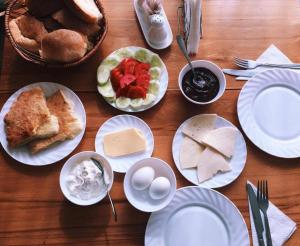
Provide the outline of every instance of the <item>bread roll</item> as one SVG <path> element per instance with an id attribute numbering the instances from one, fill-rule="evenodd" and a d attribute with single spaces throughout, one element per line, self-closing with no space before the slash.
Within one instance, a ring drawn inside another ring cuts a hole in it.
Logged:
<path id="1" fill-rule="evenodd" d="M 56 11 L 63 7 L 63 0 L 25 0 L 25 3 L 30 13 L 35 16 L 40 17 L 44 17 L 51 14 Z"/>
<path id="2" fill-rule="evenodd" d="M 97 24 L 89 24 L 83 21 L 76 16 L 66 8 L 64 8 L 52 14 L 52 18 L 59 23 L 65 28 L 73 30 L 81 33 L 91 38 L 97 33 L 99 32 L 100 28 L 101 27 Z"/>
<path id="3" fill-rule="evenodd" d="M 89 23 L 98 23 L 102 18 L 103 17 L 94 0 L 65 0 L 66 5 L 68 6 L 71 11 L 81 19 L 86 22 Z"/>
<path id="4" fill-rule="evenodd" d="M 47 34 L 47 31 L 44 26 L 43 23 L 38 20 L 32 16 L 28 15 L 22 15 L 17 18 L 10 21 L 9 23 L 9 27 L 13 38 L 18 45 L 24 48 L 33 52 L 38 53 L 43 36 Z"/>
<path id="5" fill-rule="evenodd" d="M 48 61 L 65 63 L 72 62 L 76 61 L 83 57 L 87 51 L 87 38 L 83 35 L 77 32 L 71 30 L 63 29 L 59 29 L 48 34 L 43 37 L 42 41 L 40 54 L 42 58 Z"/>

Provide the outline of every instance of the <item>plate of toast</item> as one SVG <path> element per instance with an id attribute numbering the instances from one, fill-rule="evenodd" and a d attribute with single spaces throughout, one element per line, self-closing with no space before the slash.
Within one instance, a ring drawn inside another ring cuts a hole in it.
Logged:
<path id="1" fill-rule="evenodd" d="M 14 159 L 24 164 L 38 166 L 52 164 L 62 159 L 70 154 L 80 143 L 85 131 L 86 123 L 86 115 L 84 107 L 78 96 L 71 90 L 63 85 L 47 82 L 41 82 L 28 85 L 20 89 L 11 96 L 6 102 L 1 110 L 0 119 L 0 142 L 7 153 Z"/>

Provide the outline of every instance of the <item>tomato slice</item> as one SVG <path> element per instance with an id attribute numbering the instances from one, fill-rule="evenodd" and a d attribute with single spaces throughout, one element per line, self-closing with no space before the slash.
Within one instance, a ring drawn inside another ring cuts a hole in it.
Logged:
<path id="1" fill-rule="evenodd" d="M 135 75 L 137 76 L 141 74 L 148 74 L 150 69 L 150 64 L 146 63 L 138 63 L 140 64 L 136 65 L 135 70 Z"/>
<path id="2" fill-rule="evenodd" d="M 128 91 L 127 96 L 128 97 L 132 99 L 142 98 L 146 98 L 146 91 L 143 87 L 139 86 L 130 86 Z"/>
<path id="3" fill-rule="evenodd" d="M 120 88 L 123 88 L 131 84 L 132 83 L 136 80 L 136 77 L 135 76 L 130 74 L 127 74 L 123 76 L 120 81 Z"/>
<path id="4" fill-rule="evenodd" d="M 135 73 L 135 68 L 137 64 L 138 66 L 137 62 L 133 60 L 130 60 L 126 62 L 124 66 L 124 74 L 127 75 L 127 74 L 134 75 Z"/>
<path id="5" fill-rule="evenodd" d="M 129 88 L 130 88 L 130 84 L 129 86 L 127 86 L 123 88 L 119 88 L 116 93 L 116 97 L 118 98 L 119 97 L 127 97 Z"/>
<path id="6" fill-rule="evenodd" d="M 121 63 L 120 63 L 118 67 L 119 67 L 122 72 L 125 73 L 125 66 L 127 63 L 134 62 L 136 65 L 139 64 L 139 61 L 135 60 L 137 59 L 131 58 L 126 58 L 124 59 L 123 59 Z"/>
<path id="7" fill-rule="evenodd" d="M 120 70 L 121 69 L 116 68 L 112 70 L 111 73 L 111 81 L 114 91 L 117 91 L 120 87 L 120 82 L 123 76 L 123 75 Z"/>
<path id="8" fill-rule="evenodd" d="M 141 74 L 139 75 L 138 75 L 136 79 L 136 83 L 137 85 L 142 87 L 147 91 L 149 87 L 150 81 L 150 75 L 148 74 Z"/>

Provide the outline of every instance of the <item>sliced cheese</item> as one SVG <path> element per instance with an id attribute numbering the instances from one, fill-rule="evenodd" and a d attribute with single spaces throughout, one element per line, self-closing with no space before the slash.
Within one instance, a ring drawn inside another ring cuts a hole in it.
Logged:
<path id="1" fill-rule="evenodd" d="M 218 151 L 225 156 L 229 158 L 231 158 L 234 152 L 236 137 L 237 133 L 237 129 L 236 129 L 232 127 L 222 127 L 209 132 L 202 140 L 203 144 L 204 144 L 213 148 Z"/>
<path id="2" fill-rule="evenodd" d="M 189 119 L 188 123 L 183 127 L 183 133 L 198 142 L 201 143 L 203 138 L 207 133 L 213 129 L 214 129 L 215 123 L 217 116 L 216 114 L 204 114 L 193 117 L 190 121 Z"/>
<path id="3" fill-rule="evenodd" d="M 231 169 L 230 165 L 229 164 L 226 160 L 220 153 L 213 149 L 209 147 L 207 147 L 202 153 L 200 157 L 199 158 L 197 168 L 197 174 L 199 182 L 200 183 L 201 183 L 212 178 L 214 175 L 220 171 L 223 172 L 230 171 Z"/>
<path id="4" fill-rule="evenodd" d="M 203 151 L 204 149 L 204 147 L 192 139 L 188 137 L 184 137 L 180 150 L 179 156 L 180 160 L 180 165 L 182 169 L 191 168 L 197 167 L 199 157 Z"/>
<path id="5" fill-rule="evenodd" d="M 142 132 L 139 130 L 135 128 L 129 128 L 131 129 L 126 129 L 108 134 L 104 136 L 103 143 L 104 151 L 107 156 L 113 157 L 117 157 L 139 152 L 146 150 L 146 141 L 144 136 Z"/>

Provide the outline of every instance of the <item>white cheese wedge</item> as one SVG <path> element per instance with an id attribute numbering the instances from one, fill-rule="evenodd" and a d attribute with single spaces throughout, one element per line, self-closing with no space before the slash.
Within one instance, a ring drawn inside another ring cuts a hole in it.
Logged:
<path id="1" fill-rule="evenodd" d="M 202 153 L 200 156 L 198 161 L 197 172 L 199 183 L 201 183 L 212 178 L 216 173 L 229 171 L 231 170 L 231 168 L 229 164 L 226 160 L 220 153 L 209 147 L 207 147 Z"/>
<path id="2" fill-rule="evenodd" d="M 216 114 L 203 114 L 193 117 L 183 128 L 183 133 L 198 142 L 201 143 L 204 136 L 213 129 L 214 129 L 215 123 L 217 116 Z"/>
<path id="3" fill-rule="evenodd" d="M 182 169 L 192 168 L 197 167 L 199 157 L 205 148 L 201 145 L 192 139 L 188 137 L 184 137 L 180 150 L 179 156 L 180 160 L 180 165 Z"/>
<path id="4" fill-rule="evenodd" d="M 213 148 L 218 151 L 225 156 L 229 158 L 231 158 L 234 152 L 236 137 L 237 133 L 237 129 L 236 129 L 232 127 L 222 127 L 209 132 L 202 140 L 203 144 Z"/>
<path id="5" fill-rule="evenodd" d="M 131 129 L 127 129 L 111 133 L 108 134 L 104 136 L 103 143 L 104 151 L 107 156 L 113 157 L 117 157 L 139 152 L 147 150 L 146 149 L 146 140 L 142 132 L 138 129 L 134 128 L 129 128 Z"/>

